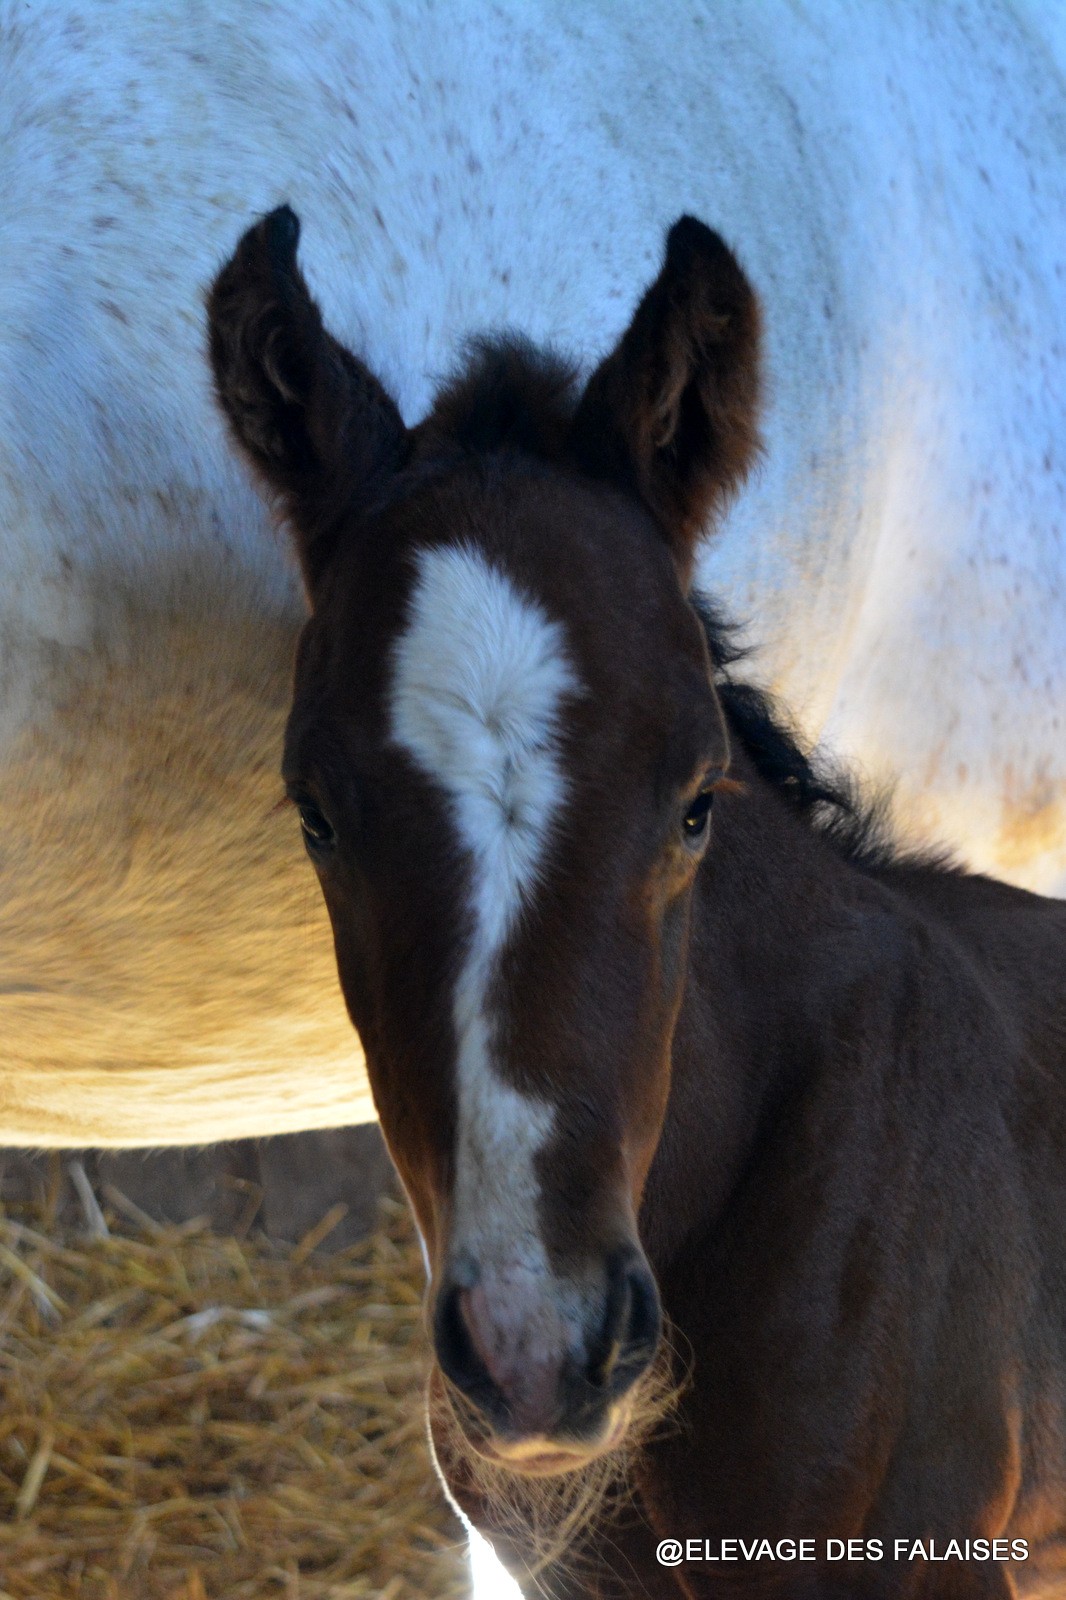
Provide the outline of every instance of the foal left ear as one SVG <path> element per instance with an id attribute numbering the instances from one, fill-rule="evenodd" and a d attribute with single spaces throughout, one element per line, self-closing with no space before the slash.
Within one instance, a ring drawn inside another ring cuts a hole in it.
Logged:
<path id="1" fill-rule="evenodd" d="M 207 300 L 211 360 L 217 394 L 238 445 L 266 485 L 278 498 L 291 524 L 308 591 L 313 591 L 347 522 L 385 476 L 403 463 L 410 440 L 397 408 L 380 382 L 356 357 L 329 334 L 297 264 L 299 221 L 291 209 L 282 205 L 248 230 L 211 288 Z"/>
<path id="2" fill-rule="evenodd" d="M 644 501 L 667 537 L 686 586 L 689 582 L 698 538 L 708 518 L 720 512 L 745 478 L 760 448 L 757 428 L 760 392 L 760 313 L 757 298 L 738 262 L 721 238 L 697 219 L 684 215 L 669 231 L 662 271 L 643 297 L 620 344 L 591 377 L 572 422 L 572 445 L 581 465 L 596 475 L 621 481 Z"/>

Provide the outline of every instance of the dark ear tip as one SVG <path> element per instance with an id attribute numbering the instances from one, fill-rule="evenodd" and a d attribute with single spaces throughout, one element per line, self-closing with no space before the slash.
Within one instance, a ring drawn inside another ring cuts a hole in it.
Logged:
<path id="1" fill-rule="evenodd" d="M 697 262 L 705 270 L 712 270 L 720 277 L 731 277 L 744 281 L 744 275 L 734 253 L 719 234 L 694 216 L 682 215 L 668 231 L 666 249 L 666 264 L 671 268 L 683 270 Z"/>
<path id="2" fill-rule="evenodd" d="M 667 237 L 667 257 L 683 256 L 717 250 L 725 248 L 721 237 L 696 217 L 684 213 L 670 228 Z"/>
<path id="3" fill-rule="evenodd" d="M 292 208 L 285 204 L 271 211 L 263 220 L 266 246 L 272 265 L 278 267 L 289 266 L 295 257 L 300 235 L 300 222 Z"/>
<path id="4" fill-rule="evenodd" d="M 698 283 L 720 313 L 758 314 L 755 293 L 736 256 L 719 234 L 694 217 L 685 214 L 675 222 L 668 233 L 664 272 L 689 286 L 689 293 Z"/>

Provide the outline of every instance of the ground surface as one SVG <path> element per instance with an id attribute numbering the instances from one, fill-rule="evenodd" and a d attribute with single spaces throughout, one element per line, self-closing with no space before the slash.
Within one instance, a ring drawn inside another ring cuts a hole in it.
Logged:
<path id="1" fill-rule="evenodd" d="M 103 1209 L 58 1210 L 58 1185 L 35 1204 L 7 1202 L 0 1220 L 0 1600 L 417 1600 L 457 1600 L 469 1591 L 459 1528 L 445 1507 L 425 1450 L 421 1392 L 427 1358 L 420 1309 L 423 1268 L 405 1207 L 383 1198 L 378 1227 L 362 1241 L 330 1254 L 328 1225 L 339 1231 L 338 1209 L 326 1213 L 296 1246 L 273 1243 L 251 1225 L 242 1239 L 198 1222 L 158 1225 L 114 1185 L 97 1194 Z"/>

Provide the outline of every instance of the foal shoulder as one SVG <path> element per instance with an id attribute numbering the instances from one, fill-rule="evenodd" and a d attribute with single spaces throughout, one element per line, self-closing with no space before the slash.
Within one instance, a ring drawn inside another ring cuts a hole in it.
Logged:
<path id="1" fill-rule="evenodd" d="M 940 925 L 950 937 L 961 959 L 969 966 L 984 996 L 1021 1031 L 1036 1058 L 1066 1076 L 1066 901 L 1045 897 L 982 875 L 955 872 L 918 871 L 900 874 L 895 887 L 922 918 Z"/>
<path id="2" fill-rule="evenodd" d="M 865 1055 L 887 1053 L 897 1062 L 907 1061 L 918 1080 L 926 1085 L 949 1076 L 962 1083 L 972 1076 L 974 1092 L 999 1080 L 1007 1084 L 1026 1063 L 1041 1022 L 1058 1017 L 1062 1031 L 1062 1065 L 1066 1070 L 1066 905 L 992 880 L 957 872 L 900 869 L 852 883 L 852 892 L 836 938 L 831 1013 L 859 1038 Z"/>

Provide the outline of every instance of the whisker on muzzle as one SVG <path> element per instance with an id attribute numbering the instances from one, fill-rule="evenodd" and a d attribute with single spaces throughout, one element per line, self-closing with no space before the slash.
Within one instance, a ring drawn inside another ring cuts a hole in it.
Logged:
<path id="1" fill-rule="evenodd" d="M 484 1535 L 506 1549 L 509 1559 L 521 1563 L 521 1582 L 535 1584 L 538 1592 L 551 1600 L 550 1579 L 573 1580 L 583 1569 L 582 1533 L 594 1524 L 602 1538 L 633 1503 L 641 1460 L 649 1445 L 673 1431 L 675 1411 L 691 1379 L 691 1360 L 680 1348 L 689 1342 L 665 1319 L 657 1357 L 624 1399 L 630 1415 L 620 1442 L 572 1469 L 548 1476 L 529 1477 L 490 1462 L 472 1447 L 455 1412 L 467 1402 L 436 1375 L 428 1391 L 429 1422 L 435 1451 L 447 1491 L 458 1487 L 463 1500 L 477 1504 L 477 1524 Z"/>

